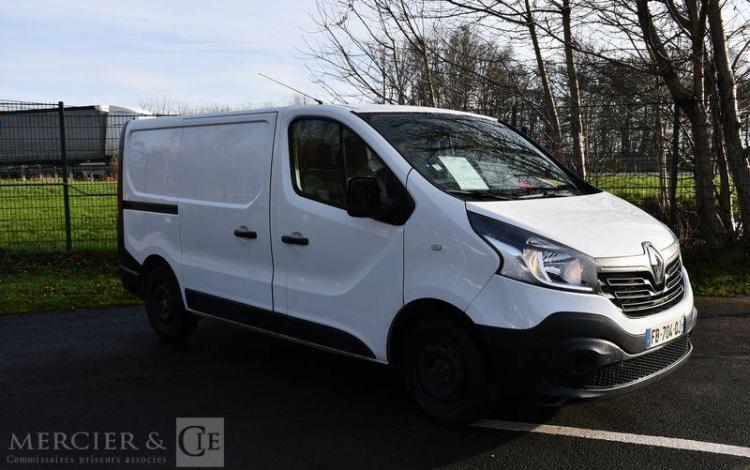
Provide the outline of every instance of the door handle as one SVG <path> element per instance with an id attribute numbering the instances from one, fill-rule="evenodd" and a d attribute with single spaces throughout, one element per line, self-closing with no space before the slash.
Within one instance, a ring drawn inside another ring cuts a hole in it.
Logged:
<path id="1" fill-rule="evenodd" d="M 237 237 L 241 238 L 256 239 L 258 234 L 254 231 L 249 230 L 246 226 L 242 225 L 234 230 L 234 235 Z"/>
<path id="2" fill-rule="evenodd" d="M 309 239 L 300 235 L 283 235 L 281 238 L 282 242 L 288 244 L 305 246 L 309 245 Z"/>

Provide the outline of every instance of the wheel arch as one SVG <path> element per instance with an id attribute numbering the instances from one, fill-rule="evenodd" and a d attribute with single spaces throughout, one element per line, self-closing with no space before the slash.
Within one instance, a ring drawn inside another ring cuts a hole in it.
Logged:
<path id="1" fill-rule="evenodd" d="M 389 363 L 398 366 L 400 361 L 401 347 L 401 339 L 409 327 L 419 321 L 431 318 L 449 318 L 464 326 L 474 338 L 485 357 L 489 359 L 489 349 L 476 325 L 466 313 L 457 307 L 445 301 L 431 298 L 423 298 L 414 300 L 403 306 L 394 319 L 389 330 L 387 342 L 387 359 Z"/>
<path id="2" fill-rule="evenodd" d="M 140 281 L 141 289 L 143 289 L 146 278 L 149 272 L 153 269 L 158 266 L 162 266 L 168 268 L 177 281 L 179 286 L 179 280 L 176 275 L 175 271 L 169 263 L 163 256 L 156 254 L 152 254 L 147 256 L 142 265 L 140 276 Z"/>

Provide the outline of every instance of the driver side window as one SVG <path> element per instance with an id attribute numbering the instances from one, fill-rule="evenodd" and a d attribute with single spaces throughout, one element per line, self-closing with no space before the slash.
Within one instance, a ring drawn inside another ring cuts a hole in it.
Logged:
<path id="1" fill-rule="evenodd" d="M 292 163 L 292 176 L 295 189 L 302 196 L 346 210 L 346 181 L 352 177 L 375 177 L 380 188 L 381 202 L 386 203 L 396 195 L 395 185 L 401 185 L 396 178 L 372 149 L 357 135 L 346 127 L 334 121 L 316 118 L 305 118 L 294 121 L 290 127 L 290 151 Z"/>

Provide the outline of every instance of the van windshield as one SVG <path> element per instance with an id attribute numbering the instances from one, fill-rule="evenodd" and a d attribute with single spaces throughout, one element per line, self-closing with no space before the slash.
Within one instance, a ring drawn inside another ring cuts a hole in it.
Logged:
<path id="1" fill-rule="evenodd" d="M 391 143 L 418 172 L 441 189 L 463 199 L 473 200 L 522 199 L 548 197 L 562 197 L 579 195 L 585 192 L 576 179 L 565 172 L 560 166 L 537 149 L 534 145 L 519 134 L 501 123 L 486 118 L 444 113 L 359 113 L 361 117 Z"/>

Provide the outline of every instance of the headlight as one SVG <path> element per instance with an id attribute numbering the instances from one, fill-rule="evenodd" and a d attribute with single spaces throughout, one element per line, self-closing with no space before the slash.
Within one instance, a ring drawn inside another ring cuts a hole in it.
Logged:
<path id="1" fill-rule="evenodd" d="M 596 264 L 593 258 L 568 247 L 509 224 L 474 213 L 468 212 L 469 220 L 474 230 L 500 254 L 501 262 L 498 274 L 522 281 L 557 288 L 585 292 L 595 292 L 599 285 L 596 273 Z"/>

